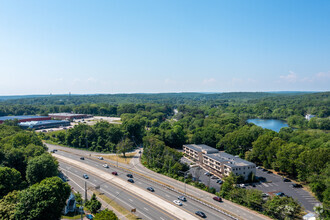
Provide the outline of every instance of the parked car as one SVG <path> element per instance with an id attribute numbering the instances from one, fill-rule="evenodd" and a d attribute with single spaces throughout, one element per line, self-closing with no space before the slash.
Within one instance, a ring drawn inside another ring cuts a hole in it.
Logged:
<path id="1" fill-rule="evenodd" d="M 257 180 L 262 182 L 266 181 L 266 178 L 261 176 L 256 178 L 259 179 Z"/>
<path id="2" fill-rule="evenodd" d="M 115 171 L 111 173 L 114 175 L 118 175 L 119 174 Z"/>
<path id="3" fill-rule="evenodd" d="M 54 153 L 55 152 L 59 151 L 57 149 L 53 149 Z"/>
<path id="4" fill-rule="evenodd" d="M 254 184 L 252 184 L 252 187 L 256 187 L 256 185 Z"/>
<path id="5" fill-rule="evenodd" d="M 172 202 L 179 206 L 182 206 L 182 204 L 179 200 L 175 200 Z"/>
<path id="6" fill-rule="evenodd" d="M 86 217 L 87 219 L 92 220 L 93 220 L 93 215 L 91 214 L 87 214 Z"/>
<path id="7" fill-rule="evenodd" d="M 131 179 L 126 180 L 131 183 L 134 183 L 134 181 L 135 180 Z"/>
<path id="8" fill-rule="evenodd" d="M 212 174 L 208 172 L 205 172 L 204 175 L 208 176 L 212 176 Z"/>
<path id="9" fill-rule="evenodd" d="M 52 153 L 55 153 L 55 151 L 53 150 L 49 151 Z"/>
<path id="10" fill-rule="evenodd" d="M 133 176 L 134 175 L 130 174 L 125 175 L 130 178 L 133 178 Z"/>
<path id="11" fill-rule="evenodd" d="M 206 218 L 206 215 L 201 211 L 196 211 L 195 214 L 203 218 Z"/>
<path id="12" fill-rule="evenodd" d="M 224 182 L 220 179 L 216 181 L 216 183 L 221 184 Z"/>
<path id="13" fill-rule="evenodd" d="M 270 171 L 267 171 L 268 174 L 272 174 L 274 172 Z"/>
<path id="14" fill-rule="evenodd" d="M 269 197 L 269 194 L 267 193 L 262 193 L 262 197 Z"/>
<path id="15" fill-rule="evenodd" d="M 108 164 L 104 164 L 103 167 L 105 168 L 109 168 Z"/>
<path id="16" fill-rule="evenodd" d="M 242 188 L 246 188 L 245 185 L 246 184 L 239 184 L 239 187 Z"/>
<path id="17" fill-rule="evenodd" d="M 267 172 L 265 171 L 269 171 L 267 169 L 263 168 L 262 171 Z"/>
<path id="18" fill-rule="evenodd" d="M 80 157 L 80 160 L 84 160 L 84 157 Z"/>
<path id="19" fill-rule="evenodd" d="M 284 178 L 283 181 L 286 182 L 290 182 L 292 181 L 286 178 Z"/>
<path id="20" fill-rule="evenodd" d="M 214 199 L 213 200 L 220 202 L 223 200 L 219 197 L 217 196 L 212 198 Z"/>
<path id="21" fill-rule="evenodd" d="M 85 179 L 89 179 L 88 175 L 87 174 L 83 174 L 83 176 Z"/>
<path id="22" fill-rule="evenodd" d="M 178 199 L 185 202 L 187 201 L 185 197 L 183 196 L 179 196 Z"/>
<path id="23" fill-rule="evenodd" d="M 211 179 L 220 179 L 216 176 L 212 176 Z"/>
<path id="24" fill-rule="evenodd" d="M 151 187 L 147 187 L 147 191 L 148 190 L 152 192 L 154 192 L 154 189 Z"/>
<path id="25" fill-rule="evenodd" d="M 300 184 L 295 184 L 297 183 L 291 185 L 295 188 L 300 188 L 304 187 Z"/>
<path id="26" fill-rule="evenodd" d="M 286 195 L 282 192 L 279 192 L 274 195 L 279 196 L 281 197 Z"/>

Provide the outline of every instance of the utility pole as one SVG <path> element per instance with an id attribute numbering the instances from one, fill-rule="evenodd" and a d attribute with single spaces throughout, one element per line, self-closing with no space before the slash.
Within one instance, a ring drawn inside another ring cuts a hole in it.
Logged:
<path id="1" fill-rule="evenodd" d="M 85 203 L 87 200 L 87 182 L 85 181 L 84 189 L 85 191 L 84 190 L 85 194 Z"/>

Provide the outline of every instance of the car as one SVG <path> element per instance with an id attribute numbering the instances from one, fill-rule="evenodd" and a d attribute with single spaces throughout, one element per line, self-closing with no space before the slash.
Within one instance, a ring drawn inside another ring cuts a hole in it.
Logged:
<path id="1" fill-rule="evenodd" d="M 261 167 L 258 166 L 255 168 L 259 169 L 263 169 Z"/>
<path id="2" fill-rule="evenodd" d="M 274 172 L 270 171 L 267 171 L 268 174 L 272 174 Z"/>
<path id="3" fill-rule="evenodd" d="M 127 182 L 134 183 L 134 180 L 130 178 L 131 179 L 126 180 L 129 181 Z"/>
<path id="4" fill-rule="evenodd" d="M 208 176 L 212 176 L 212 174 L 208 172 L 205 172 L 204 175 Z"/>
<path id="5" fill-rule="evenodd" d="M 185 202 L 188 200 L 183 196 L 179 196 L 178 199 Z"/>
<path id="6" fill-rule="evenodd" d="M 284 178 L 283 181 L 286 182 L 290 182 L 292 181 L 286 178 Z"/>
<path id="7" fill-rule="evenodd" d="M 87 174 L 83 174 L 83 176 L 85 179 L 89 179 L 88 175 Z"/>
<path id="8" fill-rule="evenodd" d="M 114 175 L 118 175 L 119 174 L 115 171 L 111 173 Z"/>
<path id="9" fill-rule="evenodd" d="M 103 160 L 103 157 L 98 157 L 99 160 Z"/>
<path id="10" fill-rule="evenodd" d="M 175 200 L 172 202 L 179 206 L 182 206 L 182 204 L 179 200 Z"/>
<path id="11" fill-rule="evenodd" d="M 125 175 L 130 178 L 133 178 L 133 176 L 134 175 L 130 174 Z"/>
<path id="12" fill-rule="evenodd" d="M 80 157 L 80 160 L 84 160 L 84 157 Z"/>
<path id="13" fill-rule="evenodd" d="M 220 179 L 216 176 L 212 176 L 211 179 Z"/>
<path id="14" fill-rule="evenodd" d="M 292 183 L 292 187 L 296 188 L 300 188 L 304 187 L 300 184 L 295 184 L 297 183 L 293 184 Z"/>
<path id="15" fill-rule="evenodd" d="M 217 197 L 213 197 L 213 200 L 220 202 L 222 201 L 221 197 L 215 196 Z"/>
<path id="16" fill-rule="evenodd" d="M 93 220 L 93 215 L 89 214 L 87 214 L 86 217 L 87 219 L 92 220 Z"/>
<path id="17" fill-rule="evenodd" d="M 262 182 L 266 181 L 266 178 L 261 176 L 256 178 L 259 179 L 257 180 Z"/>
<path id="18" fill-rule="evenodd" d="M 105 168 L 109 168 L 108 164 L 104 164 L 103 167 Z"/>
<path id="19" fill-rule="evenodd" d="M 239 184 L 239 187 L 242 188 L 246 188 L 245 185 L 246 184 Z"/>
<path id="20" fill-rule="evenodd" d="M 216 183 L 221 184 L 224 182 L 220 179 L 216 181 Z"/>
<path id="21" fill-rule="evenodd" d="M 203 218 L 206 218 L 206 215 L 201 211 L 196 211 L 195 214 Z"/>
<path id="22" fill-rule="evenodd" d="M 252 187 L 256 187 L 256 185 L 254 184 L 252 184 Z"/>
<path id="23" fill-rule="evenodd" d="M 286 195 L 282 192 L 279 192 L 274 195 L 279 196 L 281 197 Z"/>
<path id="24" fill-rule="evenodd" d="M 267 169 L 263 168 L 262 171 L 267 172 L 265 171 L 269 171 Z"/>
<path id="25" fill-rule="evenodd" d="M 55 151 L 53 150 L 49 151 L 52 153 L 55 153 Z"/>
<path id="26" fill-rule="evenodd" d="M 269 194 L 267 193 L 262 193 L 262 197 L 269 197 Z"/>
<path id="27" fill-rule="evenodd" d="M 154 192 L 154 189 L 151 187 L 147 187 L 147 191 L 148 190 L 152 192 Z"/>
<path id="28" fill-rule="evenodd" d="M 54 153 L 55 152 L 59 151 L 57 149 L 53 149 Z"/>

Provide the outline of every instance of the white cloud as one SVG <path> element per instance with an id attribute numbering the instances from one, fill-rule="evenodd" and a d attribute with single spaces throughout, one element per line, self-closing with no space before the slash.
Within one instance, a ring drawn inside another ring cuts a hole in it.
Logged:
<path id="1" fill-rule="evenodd" d="M 321 80 L 326 79 L 330 79 L 330 71 L 328 72 L 320 72 L 316 74 L 316 78 L 319 79 L 323 79 Z"/>
<path id="2" fill-rule="evenodd" d="M 216 79 L 212 78 L 208 78 L 210 79 L 204 79 L 202 83 L 203 85 L 212 84 L 216 82 Z"/>
<path id="3" fill-rule="evenodd" d="M 298 75 L 292 71 L 291 72 L 290 70 L 288 75 L 280 76 L 281 81 L 292 83 L 293 83 L 297 82 L 298 78 Z"/>

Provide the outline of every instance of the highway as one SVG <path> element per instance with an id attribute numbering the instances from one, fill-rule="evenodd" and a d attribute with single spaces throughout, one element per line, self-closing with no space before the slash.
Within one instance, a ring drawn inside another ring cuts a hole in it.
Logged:
<path id="1" fill-rule="evenodd" d="M 181 191 L 184 191 L 184 183 L 175 180 L 153 172 L 140 165 L 138 157 L 131 160 L 132 165 L 122 164 L 118 165 L 132 171 L 135 180 L 137 180 L 135 184 L 144 189 L 151 185 L 155 190 L 154 194 L 163 198 L 172 203 L 180 194 L 158 184 L 155 184 L 152 180 L 160 181 Z M 187 184 L 186 190 L 188 195 L 192 195 L 200 200 L 209 204 L 216 208 L 223 209 L 230 211 L 230 214 L 233 213 L 241 219 L 269 219 L 269 218 L 246 208 L 227 201 L 221 203 L 217 202 L 212 199 L 213 195 L 198 189 Z M 84 151 L 80 150 L 62 147 L 54 145 L 49 145 L 47 144 L 50 150 L 55 148 L 60 150 L 56 154 L 62 155 L 71 159 L 79 160 L 80 155 L 86 156 L 84 163 L 102 169 L 107 169 L 102 167 L 105 161 L 96 160 L 95 152 Z M 209 207 L 191 199 L 187 199 L 189 200 L 183 204 L 182 209 L 192 213 L 196 211 L 202 211 L 207 215 L 207 219 L 233 219 Z M 116 168 L 116 163 L 113 161 L 107 161 L 110 167 L 109 171 L 117 171 L 120 177 L 127 180 L 126 174 L 130 172 L 124 169 Z M 140 173 L 143 176 L 135 175 L 136 172 Z M 150 177 L 150 180 L 146 178 L 142 178 L 142 176 L 146 177 Z M 88 159 L 92 153 L 91 159 Z M 101 191 L 103 188 L 101 184 Z"/>

